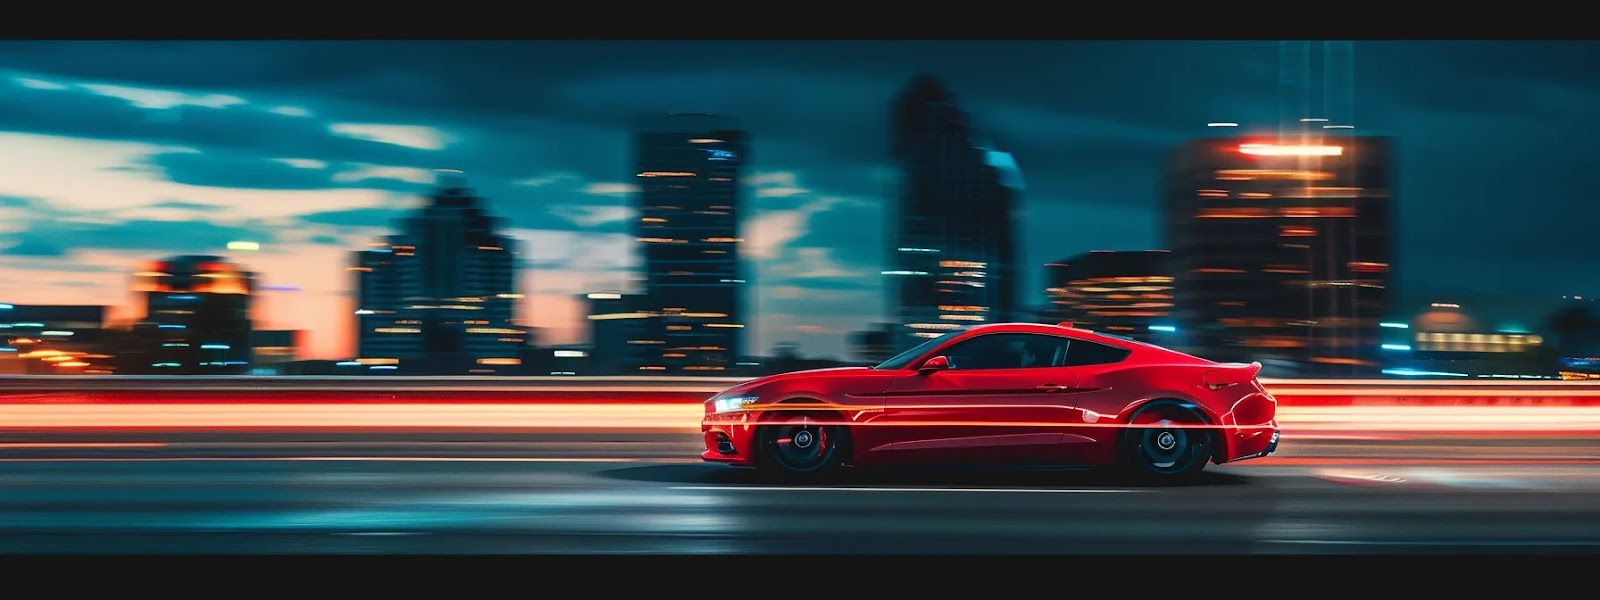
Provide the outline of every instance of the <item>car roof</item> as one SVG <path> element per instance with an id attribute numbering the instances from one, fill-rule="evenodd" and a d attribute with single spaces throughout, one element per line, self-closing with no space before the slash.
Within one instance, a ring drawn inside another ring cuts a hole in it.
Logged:
<path id="1" fill-rule="evenodd" d="M 1132 346 L 1139 345 L 1138 342 L 1117 336 L 1102 334 L 1094 331 L 1051 324 L 1015 322 L 985 324 L 973 326 L 967 329 L 965 333 L 973 335 L 988 333 L 1033 333 L 1072 337 L 1078 339 L 1103 343 L 1125 348 Z"/>

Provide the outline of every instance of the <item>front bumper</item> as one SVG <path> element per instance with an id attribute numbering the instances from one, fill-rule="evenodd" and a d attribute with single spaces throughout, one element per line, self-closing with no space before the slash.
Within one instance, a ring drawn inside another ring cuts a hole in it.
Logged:
<path id="1" fill-rule="evenodd" d="M 702 428 L 704 448 L 701 457 L 704 461 L 740 466 L 754 466 L 754 433 L 756 429 L 749 422 L 754 418 L 751 412 L 740 412 L 715 413 L 707 414 L 702 421 Z"/>

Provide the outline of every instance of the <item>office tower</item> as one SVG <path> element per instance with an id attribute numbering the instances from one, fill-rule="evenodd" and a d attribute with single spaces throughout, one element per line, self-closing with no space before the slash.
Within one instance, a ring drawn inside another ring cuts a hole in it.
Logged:
<path id="1" fill-rule="evenodd" d="M 1264 361 L 1268 374 L 1344 376 L 1377 374 L 1381 340 L 1379 322 L 1389 308 L 1393 210 L 1391 142 L 1388 138 L 1328 134 L 1319 120 L 1311 120 L 1301 134 L 1274 138 L 1217 137 L 1194 140 L 1182 149 L 1166 176 L 1165 236 L 1176 281 L 1175 335 L 1181 348 L 1208 358 L 1226 361 Z"/>
<path id="2" fill-rule="evenodd" d="M 659 316 L 651 321 L 663 342 L 637 367 L 674 372 L 726 371 L 733 366 L 744 349 L 744 329 L 750 318 L 746 306 L 746 278 L 740 259 L 743 239 L 740 227 L 742 170 L 748 159 L 748 136 L 713 114 L 675 114 L 649 121 L 635 139 L 635 179 L 638 184 L 636 234 L 642 248 L 646 304 L 639 309 Z"/>
<path id="3" fill-rule="evenodd" d="M 427 204 L 401 220 L 398 232 L 376 247 L 355 252 L 352 269 L 356 274 L 359 361 L 372 367 L 400 365 L 405 371 L 495 373 L 519 365 L 528 332 L 514 324 L 521 296 L 516 287 L 517 253 L 516 240 L 501 233 L 501 221 L 487 212 L 484 200 L 472 192 L 459 172 L 440 171 L 438 185 Z"/>
<path id="4" fill-rule="evenodd" d="M 94 305 L 17 305 L 0 302 L 0 373 L 17 374 L 96 374 L 109 373 L 107 355 L 103 354 L 107 337 L 104 327 L 106 307 Z"/>
<path id="5" fill-rule="evenodd" d="M 133 276 L 133 291 L 145 297 L 145 315 L 133 328 L 140 350 L 130 349 L 125 365 L 124 372 L 146 372 L 184 374 L 236 374 L 248 372 L 252 355 L 252 296 L 255 292 L 255 274 L 219 256 L 184 255 L 150 263 Z"/>
<path id="6" fill-rule="evenodd" d="M 585 304 L 591 360 L 588 365 L 595 375 L 613 375 L 636 374 L 640 371 L 664 371 L 666 366 L 652 363 L 650 359 L 659 357 L 665 342 L 661 335 L 663 331 L 655 326 L 655 314 L 645 309 L 650 298 L 642 295 L 607 292 L 596 292 L 585 295 L 581 300 Z"/>
<path id="7" fill-rule="evenodd" d="M 939 335 L 968 324 L 1017 320 L 1019 305 L 1017 290 L 1020 231 L 1015 222 L 1024 182 L 1012 156 L 981 140 L 949 91 L 931 77 L 917 76 L 894 102 L 891 111 L 890 154 L 901 172 L 898 203 L 889 220 L 887 269 L 891 319 L 902 327 L 898 345 Z"/>
<path id="8" fill-rule="evenodd" d="M 1125 336 L 1144 341 L 1162 342 L 1167 332 L 1173 304 L 1173 277 L 1167 268 L 1168 250 L 1148 250 L 1144 251 L 1093 251 L 1045 265 L 1046 294 L 1051 306 L 1051 321 L 1071 321 L 1076 327 Z"/>

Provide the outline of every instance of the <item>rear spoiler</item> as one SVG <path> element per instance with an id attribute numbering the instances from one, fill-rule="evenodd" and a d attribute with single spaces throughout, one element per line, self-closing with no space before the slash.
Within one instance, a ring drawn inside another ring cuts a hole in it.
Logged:
<path id="1" fill-rule="evenodd" d="M 1221 364 L 1207 371 L 1202 378 L 1203 384 L 1213 390 L 1250 382 L 1256 378 L 1262 367 L 1261 362 L 1252 362 L 1247 364 L 1243 363 L 1229 363 Z"/>

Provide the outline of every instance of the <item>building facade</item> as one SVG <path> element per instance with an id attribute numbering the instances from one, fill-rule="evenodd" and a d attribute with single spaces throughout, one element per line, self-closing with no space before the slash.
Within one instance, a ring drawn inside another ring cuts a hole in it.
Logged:
<path id="1" fill-rule="evenodd" d="M 1156 343 L 1164 341 L 1171 327 L 1170 320 L 1174 303 L 1173 276 L 1167 268 L 1170 251 L 1160 250 L 1140 251 L 1094 251 L 1048 264 L 1045 271 L 1046 295 L 1050 305 L 1048 322 L 1071 321 L 1074 326 Z"/>
<path id="2" fill-rule="evenodd" d="M 110 355 L 105 354 L 108 337 L 104 328 L 106 307 L 94 305 L 16 305 L 0 302 L 0 374 L 103 374 L 112 372 L 109 366 Z"/>
<path id="3" fill-rule="evenodd" d="M 641 248 L 646 304 L 637 308 L 656 317 L 646 322 L 659 329 L 660 343 L 635 368 L 673 372 L 715 372 L 731 370 L 745 349 L 745 328 L 751 317 L 746 297 L 749 287 L 740 256 L 744 243 L 742 228 L 742 172 L 748 160 L 748 134 L 734 129 L 725 118 L 703 114 L 679 114 L 651 120 L 635 137 L 634 178 L 638 186 L 635 232 Z"/>
<path id="4" fill-rule="evenodd" d="M 908 345 L 966 325 L 1017 320 L 1019 229 L 1015 221 L 1024 184 L 1013 156 L 980 139 L 969 123 L 969 116 L 957 106 L 953 94 L 930 76 L 916 76 L 891 106 L 890 154 L 901 172 L 897 203 L 889 218 L 887 270 L 889 315 L 901 328 L 896 345 Z"/>
<path id="5" fill-rule="evenodd" d="M 1221 361 L 1263 361 L 1268 375 L 1365 376 L 1377 374 L 1382 341 L 1379 322 L 1389 309 L 1392 277 L 1393 170 L 1390 138 L 1329 135 L 1320 131 L 1268 139 L 1248 136 L 1196 139 L 1184 147 L 1166 174 L 1164 235 L 1175 275 L 1175 344 L 1190 352 Z"/>
<path id="6" fill-rule="evenodd" d="M 609 292 L 596 292 L 585 295 L 580 301 L 585 305 L 591 358 L 587 366 L 593 375 L 622 375 L 645 374 L 639 371 L 665 371 L 665 365 L 658 361 L 665 345 L 664 330 L 657 325 L 654 312 L 649 309 L 650 299 L 644 295 Z"/>
<path id="7" fill-rule="evenodd" d="M 240 265 L 219 256 L 184 255 L 153 262 L 133 275 L 133 291 L 144 297 L 145 316 L 134 324 L 132 334 L 135 342 L 118 357 L 123 366 L 118 372 L 190 374 L 240 374 L 248 372 L 252 359 L 252 302 L 256 289 L 256 275 Z"/>
<path id="8" fill-rule="evenodd" d="M 401 220 L 398 232 L 374 247 L 356 252 L 350 270 L 355 272 L 358 362 L 370 366 L 399 366 L 402 372 L 489 374 L 516 371 L 527 343 L 527 330 L 515 324 L 521 297 L 517 287 L 517 240 L 501 233 L 501 221 L 487 212 L 484 200 L 475 195 L 458 172 L 444 171 L 426 205 Z"/>

